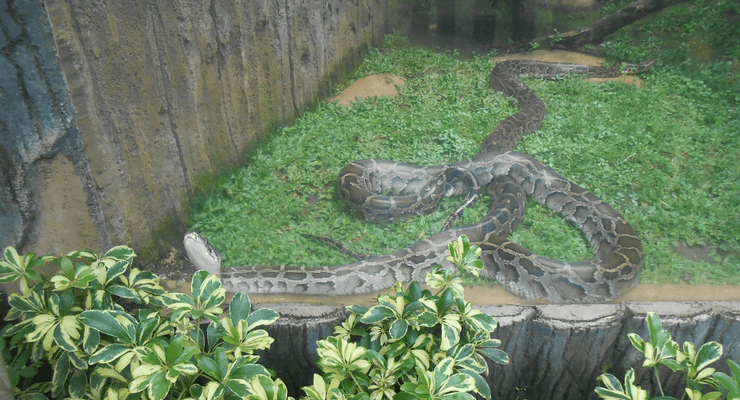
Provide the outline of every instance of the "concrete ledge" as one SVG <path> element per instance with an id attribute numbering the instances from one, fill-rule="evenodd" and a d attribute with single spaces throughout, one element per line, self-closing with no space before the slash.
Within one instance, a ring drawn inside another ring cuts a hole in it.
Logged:
<path id="1" fill-rule="evenodd" d="M 569 305 L 528 304 L 499 287 L 465 287 L 465 298 L 498 321 L 499 325 L 493 336 L 502 340 L 502 348 L 510 356 L 511 364 L 504 366 L 491 363 L 488 379 L 494 398 L 518 399 L 597 399 L 593 389 L 597 384 L 596 378 L 603 372 L 609 372 L 622 379 L 628 368 L 635 368 L 638 383 L 653 394 L 658 393 L 658 387 L 652 375 L 641 368 L 643 358 L 632 346 L 627 337 L 631 331 L 648 338 L 645 322 L 646 312 L 653 311 L 660 315 L 665 327 L 679 344 L 689 340 L 697 346 L 715 340 L 724 346 L 724 357 L 713 367 L 728 373 L 726 359 L 740 361 L 740 287 L 731 285 L 639 285 L 624 296 L 621 301 L 609 304 Z M 271 349 L 263 354 L 262 361 L 285 381 L 294 397 L 302 395 L 301 387 L 311 385 L 313 373 L 321 372 L 315 367 L 315 342 L 332 334 L 335 326 L 341 324 L 349 313 L 344 306 L 353 304 L 374 305 L 376 293 L 352 296 L 261 295 L 249 295 L 256 307 L 273 309 L 281 313 L 281 318 L 266 329 L 275 340 Z M 662 384 L 669 396 L 680 397 L 683 377 L 661 369 Z M 164 281 L 167 290 L 189 292 L 189 283 Z"/>
<path id="2" fill-rule="evenodd" d="M 678 302 L 659 302 L 630 301 L 617 304 L 579 305 L 491 305 L 478 308 L 497 319 L 500 325 L 492 335 L 502 340 L 502 348 L 511 357 L 511 364 L 504 366 L 491 364 L 488 379 L 494 398 L 559 399 L 597 399 L 593 389 L 597 384 L 596 378 L 605 370 L 621 378 L 630 367 L 635 368 L 638 383 L 653 393 L 658 393 L 657 385 L 651 373 L 641 368 L 642 356 L 633 348 L 626 335 L 633 331 L 644 337 L 649 336 L 644 322 L 647 311 L 659 312 L 665 328 L 679 344 L 689 340 L 698 346 L 709 341 L 716 341 L 724 345 L 724 357 L 714 367 L 727 373 L 726 359 L 740 360 L 740 301 Z M 319 372 L 315 366 L 316 354 L 315 342 L 332 334 L 334 327 L 342 322 L 348 314 L 344 307 L 291 303 L 260 303 L 257 307 L 267 307 L 280 312 L 281 318 L 267 329 L 275 342 L 270 350 L 264 353 L 262 359 L 268 368 L 273 368 L 286 383 L 294 397 L 302 394 L 301 387 L 312 384 L 312 375 Z M 682 376 L 661 370 L 662 383 L 667 395 L 680 396 L 682 387 Z"/>

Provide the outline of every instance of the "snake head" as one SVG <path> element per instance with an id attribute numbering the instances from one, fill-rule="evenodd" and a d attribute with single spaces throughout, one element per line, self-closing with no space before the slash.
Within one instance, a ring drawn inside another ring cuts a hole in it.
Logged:
<path id="1" fill-rule="evenodd" d="M 183 242 L 188 257 L 193 264 L 200 270 L 205 270 L 215 275 L 220 275 L 222 264 L 222 257 L 219 251 L 207 240 L 196 232 L 188 232 L 185 236 Z"/>

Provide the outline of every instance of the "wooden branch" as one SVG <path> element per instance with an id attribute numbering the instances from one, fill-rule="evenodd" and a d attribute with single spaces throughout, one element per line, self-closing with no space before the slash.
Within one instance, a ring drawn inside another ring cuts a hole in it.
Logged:
<path id="1" fill-rule="evenodd" d="M 670 6 L 678 4 L 690 0 L 638 0 L 606 17 L 583 28 L 563 33 L 557 36 L 539 38 L 530 42 L 539 44 L 539 45 L 553 48 L 572 49 L 570 50 L 578 49 L 588 44 L 594 45 L 602 43 L 605 37 L 621 28 L 630 24 L 652 13 L 660 11 Z"/>

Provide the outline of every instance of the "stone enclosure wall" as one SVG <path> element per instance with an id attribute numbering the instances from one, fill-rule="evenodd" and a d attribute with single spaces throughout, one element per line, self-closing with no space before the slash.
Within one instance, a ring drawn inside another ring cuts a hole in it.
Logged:
<path id="1" fill-rule="evenodd" d="M 184 231 L 181 203 L 195 192 L 199 182 L 220 169 L 241 163 L 250 142 L 277 124 L 288 123 L 311 104 L 324 99 L 343 72 L 357 65 L 362 51 L 381 42 L 383 35 L 401 26 L 411 3 L 403 0 L 31 0 L 1 0 L 0 5 L 0 185 L 0 248 L 10 245 L 41 254 L 64 253 L 81 248 L 101 251 L 118 244 L 131 245 L 147 262 L 157 258 L 173 244 L 181 242 Z"/>

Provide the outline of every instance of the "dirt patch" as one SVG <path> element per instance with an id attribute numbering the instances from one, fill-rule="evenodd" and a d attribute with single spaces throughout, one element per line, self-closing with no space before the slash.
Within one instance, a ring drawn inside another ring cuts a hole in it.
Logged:
<path id="1" fill-rule="evenodd" d="M 363 99 L 375 97 L 393 96 L 395 97 L 399 96 L 398 87 L 405 84 L 405 80 L 393 74 L 378 74 L 365 77 L 355 82 L 330 101 L 338 101 L 342 106 L 346 108 L 350 107 L 352 103 L 358 99 Z"/>
<path id="2" fill-rule="evenodd" d="M 628 301 L 740 301 L 740 285 L 698 285 L 676 284 L 640 284 L 612 303 Z M 369 306 L 376 304 L 376 295 L 388 292 L 382 292 L 348 296 L 331 296 L 296 294 L 281 294 L 267 295 L 249 294 L 254 304 L 297 303 L 314 305 L 335 306 L 344 306 L 352 304 L 357 304 Z M 517 304 L 524 305 L 538 304 L 538 302 L 529 302 L 515 296 L 499 286 L 473 286 L 465 288 L 465 299 L 473 303 L 477 306 Z M 186 293 L 190 291 L 189 282 L 163 280 L 162 285 L 170 291 L 181 291 Z"/>
<path id="3" fill-rule="evenodd" d="M 677 284 L 639 284 L 613 303 L 625 301 L 740 301 L 740 286 L 734 285 L 699 285 Z M 517 304 L 532 304 L 509 293 L 499 286 L 495 287 L 486 287 L 478 286 L 466 288 L 465 295 L 466 299 L 479 306 L 488 305 Z"/>
<path id="4" fill-rule="evenodd" d="M 497 56 L 492 58 L 492 62 L 498 62 L 510 60 L 534 60 L 550 62 L 558 62 L 582 64 L 596 66 L 601 66 L 604 62 L 604 58 L 583 53 L 560 50 L 537 50 L 527 53 L 520 53 Z"/>
<path id="5" fill-rule="evenodd" d="M 187 282 L 188 287 L 193 274 L 198 270 L 187 258 L 187 255 L 183 248 L 179 248 L 172 246 L 169 251 L 167 257 L 158 260 L 156 263 L 148 264 L 146 269 L 151 271 L 156 274 L 163 280 L 168 280 L 182 282 Z"/>
<path id="6" fill-rule="evenodd" d="M 689 53 L 698 58 L 703 62 L 706 63 L 710 62 L 712 60 L 713 56 L 712 48 L 701 40 L 702 39 L 695 36 L 692 36 L 689 40 L 688 45 L 688 49 Z"/>
<path id="7" fill-rule="evenodd" d="M 625 294 L 619 301 L 630 301 L 634 300 L 647 301 L 736 301 L 740 300 L 740 286 L 736 285 L 699 285 L 677 284 L 641 284 Z"/>
<path id="8" fill-rule="evenodd" d="M 683 244 L 679 244 L 673 248 L 674 252 L 690 260 L 697 261 L 702 261 L 710 263 L 715 263 L 710 256 L 712 250 L 705 246 L 699 245 L 695 245 L 691 246 Z"/>

